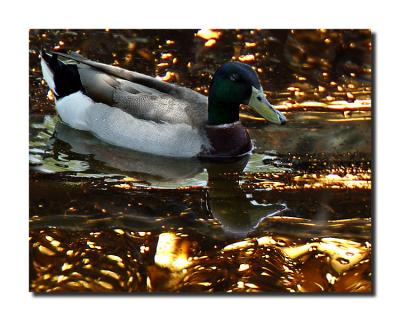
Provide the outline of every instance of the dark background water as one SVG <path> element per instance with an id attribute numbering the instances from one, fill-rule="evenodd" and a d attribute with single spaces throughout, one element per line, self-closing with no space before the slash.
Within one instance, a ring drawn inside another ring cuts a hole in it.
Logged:
<path id="1" fill-rule="evenodd" d="M 43 106 L 42 95 L 46 87 L 40 85 L 41 75 L 38 57 L 40 48 L 78 51 L 89 58 L 155 76 L 163 76 L 169 71 L 175 74 L 170 80 L 199 91 L 206 94 L 211 77 L 217 68 L 227 61 L 240 59 L 256 68 L 263 86 L 274 103 L 282 102 L 295 104 L 306 101 L 330 102 L 334 100 L 345 100 L 351 102 L 358 98 L 363 99 L 371 97 L 371 30 L 221 30 L 215 44 L 209 48 L 205 46 L 206 40 L 196 35 L 197 30 L 146 30 L 115 30 L 111 31 L 99 30 L 30 30 L 30 69 L 31 101 L 30 108 L 33 113 L 38 105 L 47 112 L 54 112 L 51 103 Z M 253 58 L 244 59 L 251 54 Z M 291 87 L 297 89 L 289 91 Z"/>

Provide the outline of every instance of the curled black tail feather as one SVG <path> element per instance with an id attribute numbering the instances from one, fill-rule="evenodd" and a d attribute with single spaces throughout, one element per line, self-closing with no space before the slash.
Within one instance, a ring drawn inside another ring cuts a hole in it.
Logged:
<path id="1" fill-rule="evenodd" d="M 42 59 L 43 58 L 48 64 L 51 58 L 51 55 L 48 53 L 42 48 L 40 51 L 40 55 Z"/>
<path id="2" fill-rule="evenodd" d="M 55 53 L 50 54 L 42 49 L 41 52 L 41 56 L 44 60 L 53 73 L 56 93 L 55 94 L 57 99 L 67 96 L 74 93 L 78 91 L 84 91 L 81 81 L 77 65 L 73 64 L 67 64 L 58 59 L 58 55 Z"/>

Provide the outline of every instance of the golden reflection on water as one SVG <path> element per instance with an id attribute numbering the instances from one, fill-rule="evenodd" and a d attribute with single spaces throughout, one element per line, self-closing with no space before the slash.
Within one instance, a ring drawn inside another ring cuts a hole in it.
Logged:
<path id="1" fill-rule="evenodd" d="M 200 29 L 196 34 L 196 36 L 200 37 L 206 40 L 214 39 L 218 39 L 220 37 L 221 33 L 217 31 L 214 31 L 210 29 Z"/>
<path id="2" fill-rule="evenodd" d="M 315 174 L 305 174 L 301 176 L 296 176 L 293 178 L 295 182 L 304 183 L 301 188 L 326 188 L 326 187 L 338 189 L 341 188 L 349 189 L 358 188 L 367 189 L 371 189 L 371 173 L 362 173 L 357 175 L 347 174 L 343 176 L 340 176 L 336 174 L 329 174 L 324 176 Z"/>
<path id="3" fill-rule="evenodd" d="M 256 173 L 252 178 L 248 173 L 249 181 L 243 184 L 247 187 L 280 190 L 293 190 L 316 189 L 362 189 L 371 190 L 371 170 L 356 169 L 355 173 L 348 173 L 348 169 L 338 168 L 333 168 L 329 174 L 313 173 L 311 174 L 307 173 L 300 175 L 295 175 L 288 181 L 280 180 L 280 175 L 267 173 Z"/>
<path id="4" fill-rule="evenodd" d="M 255 56 L 252 54 L 246 54 L 248 55 L 243 55 L 238 58 L 239 60 L 239 61 L 243 62 L 247 62 L 254 61 L 255 60 Z"/>
<path id="5" fill-rule="evenodd" d="M 87 291 L 110 292 L 118 291 L 129 292 L 141 291 L 146 292 L 216 292 L 220 291 L 227 292 L 313 292 L 317 291 L 352 292 L 371 292 L 371 272 L 370 268 L 371 250 L 369 242 L 359 242 L 336 238 L 315 238 L 308 241 L 295 240 L 282 236 L 266 236 L 250 238 L 228 244 L 215 242 L 206 252 L 199 242 L 182 233 L 167 232 L 156 235 L 145 232 L 131 232 L 121 229 L 92 233 L 63 231 L 56 228 L 31 232 L 33 278 L 31 286 L 34 292 L 54 292 Z"/>
<path id="6" fill-rule="evenodd" d="M 157 245 L 156 252 L 154 259 L 155 264 L 161 267 L 170 269 L 172 271 L 177 271 L 182 270 L 189 265 L 188 256 L 189 249 L 190 243 L 186 241 L 183 241 L 173 233 L 161 233 L 159 237 Z"/>

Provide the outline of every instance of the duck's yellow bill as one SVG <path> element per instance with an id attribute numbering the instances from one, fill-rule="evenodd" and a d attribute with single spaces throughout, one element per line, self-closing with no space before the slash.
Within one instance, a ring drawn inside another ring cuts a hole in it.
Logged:
<path id="1" fill-rule="evenodd" d="M 286 123 L 286 118 L 281 112 L 277 110 L 269 103 L 264 94 L 262 88 L 258 89 L 252 86 L 252 94 L 248 104 L 251 108 L 267 120 L 272 123 L 280 125 Z"/>

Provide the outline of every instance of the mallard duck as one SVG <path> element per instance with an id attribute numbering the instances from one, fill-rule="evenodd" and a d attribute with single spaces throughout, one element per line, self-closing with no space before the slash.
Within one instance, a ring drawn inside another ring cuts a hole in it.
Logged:
<path id="1" fill-rule="evenodd" d="M 190 89 L 162 81 L 150 76 L 90 60 L 77 53 L 66 54 L 59 52 L 48 53 L 42 50 L 41 57 L 41 66 L 44 79 L 54 94 L 56 111 L 63 122 L 76 129 L 88 131 L 107 143 L 147 153 L 165 156 L 186 158 L 193 157 L 216 158 L 237 157 L 250 153 L 253 147 L 248 133 L 239 120 L 239 104 L 246 104 L 270 122 L 277 124 L 285 124 L 286 118 L 269 103 L 265 96 L 257 75 L 250 66 L 239 62 L 228 62 L 221 66 L 214 74 L 207 97 Z"/>

